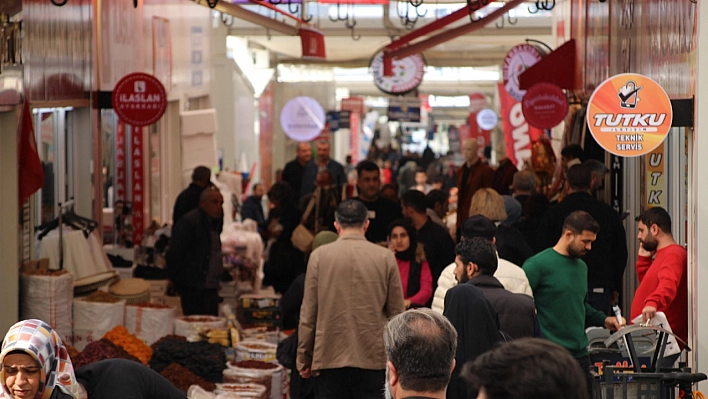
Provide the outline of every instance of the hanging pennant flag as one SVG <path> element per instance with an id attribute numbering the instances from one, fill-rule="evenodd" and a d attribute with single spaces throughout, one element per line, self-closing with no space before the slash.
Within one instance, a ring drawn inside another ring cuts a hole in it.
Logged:
<path id="1" fill-rule="evenodd" d="M 32 119 L 32 114 L 27 97 L 25 97 L 21 119 L 19 126 L 20 130 L 18 135 L 19 139 L 18 148 L 18 166 L 19 202 L 20 206 L 35 192 L 44 186 L 45 177 L 38 151 L 35 137 Z"/>

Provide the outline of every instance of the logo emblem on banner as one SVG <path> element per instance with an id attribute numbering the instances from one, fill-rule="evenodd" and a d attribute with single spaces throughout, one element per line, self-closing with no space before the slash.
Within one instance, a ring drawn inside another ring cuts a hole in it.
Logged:
<path id="1" fill-rule="evenodd" d="M 673 118 L 672 106 L 668 95 L 658 83 L 648 77 L 637 74 L 619 74 L 608 79 L 598 86 L 591 97 L 588 105 L 587 120 L 590 131 L 597 142 L 607 151 L 620 157 L 631 157 L 644 155 L 649 153 L 661 144 L 670 130 Z"/>
<path id="2" fill-rule="evenodd" d="M 425 70 L 425 62 L 423 58 L 419 53 L 405 58 L 393 60 L 393 76 L 384 76 L 383 52 L 379 52 L 374 58 L 371 64 L 371 68 L 375 85 L 382 91 L 388 94 L 396 95 L 408 93 L 418 87 L 422 82 Z"/>
<path id="3" fill-rule="evenodd" d="M 301 142 L 305 142 L 310 141 L 318 137 L 325 127 L 326 116 L 324 111 L 320 104 L 314 99 L 309 97 L 300 96 L 289 100 L 283 108 L 280 117 L 281 125 L 286 135 L 292 139 Z"/>
<path id="4" fill-rule="evenodd" d="M 534 85 L 527 91 L 522 100 L 522 110 L 527 122 L 538 128 L 545 129 L 551 129 L 563 122 L 567 114 L 569 105 L 568 100 L 561 88 L 554 84 L 548 83 L 539 83 Z"/>
<path id="5" fill-rule="evenodd" d="M 479 127 L 485 130 L 491 130 L 496 127 L 498 122 L 498 118 L 497 114 L 494 110 L 487 108 L 481 110 L 477 113 L 476 120 Z"/>
<path id="6" fill-rule="evenodd" d="M 160 81 L 151 75 L 143 73 L 133 73 L 126 75 L 117 82 L 112 94 L 112 103 L 114 110 L 120 119 L 128 124 L 141 127 L 150 125 L 156 122 L 161 118 L 165 111 L 167 106 L 167 95 L 164 87 Z"/>
<path id="7" fill-rule="evenodd" d="M 519 76 L 527 69 L 541 60 L 543 55 L 536 47 L 530 44 L 520 44 L 512 48 L 507 54 L 504 60 L 503 67 L 503 79 L 504 87 L 511 97 L 517 101 L 521 101 L 526 91 L 519 88 Z"/>

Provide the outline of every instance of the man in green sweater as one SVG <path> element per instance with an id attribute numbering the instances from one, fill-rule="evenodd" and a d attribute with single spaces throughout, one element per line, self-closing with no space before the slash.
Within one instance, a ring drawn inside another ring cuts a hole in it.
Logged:
<path id="1" fill-rule="evenodd" d="M 560 239 L 554 247 L 546 249 L 526 261 L 523 266 L 533 292 L 539 321 L 544 336 L 551 341 L 565 347 L 578 362 L 588 377 L 588 391 L 591 392 L 590 362 L 587 349 L 588 342 L 584 325 L 602 326 L 615 331 L 625 324 L 625 320 L 619 321 L 615 316 L 607 317 L 601 312 L 591 307 L 587 301 L 587 265 L 580 257 L 590 250 L 599 230 L 599 224 L 585 211 L 575 211 L 565 218 Z"/>

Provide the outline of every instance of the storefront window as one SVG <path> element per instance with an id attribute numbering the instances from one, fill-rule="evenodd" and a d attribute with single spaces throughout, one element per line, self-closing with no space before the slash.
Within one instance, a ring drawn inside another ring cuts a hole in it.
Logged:
<path id="1" fill-rule="evenodd" d="M 65 202 L 73 198 L 73 165 L 71 161 L 73 157 L 73 133 L 69 127 L 73 125 L 67 122 L 71 117 L 72 108 L 42 108 L 34 110 L 36 140 L 41 161 L 45 176 L 45 183 L 40 192 L 36 197 L 38 202 L 38 212 L 37 219 L 42 223 L 50 221 L 58 216 L 57 210 L 59 202 Z"/>

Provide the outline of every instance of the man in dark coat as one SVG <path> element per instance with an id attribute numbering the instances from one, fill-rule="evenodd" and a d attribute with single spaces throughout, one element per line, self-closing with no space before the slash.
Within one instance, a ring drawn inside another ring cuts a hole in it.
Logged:
<path id="1" fill-rule="evenodd" d="M 173 213 L 173 223 L 176 223 L 183 216 L 190 211 L 199 207 L 200 195 L 205 188 L 210 185 L 211 171 L 206 166 L 198 166 L 193 170 L 192 181 L 188 187 L 180 193 L 175 202 Z"/>
<path id="2" fill-rule="evenodd" d="M 242 220 L 251 219 L 257 222 L 258 226 L 262 226 L 265 220 L 263 209 L 261 201 L 265 191 L 264 184 L 258 183 L 253 186 L 252 195 L 247 198 L 242 207 L 241 212 Z"/>
<path id="3" fill-rule="evenodd" d="M 469 239 L 464 239 L 456 245 L 455 275 L 459 283 L 468 283 L 481 289 L 486 298 L 491 302 L 499 316 L 501 330 L 509 335 L 514 339 L 525 337 L 534 337 L 536 329 L 535 305 L 532 298 L 528 295 L 513 293 L 506 290 L 502 284 L 494 275 L 497 269 L 498 259 L 494 245 L 487 239 L 480 237 Z"/>
<path id="4" fill-rule="evenodd" d="M 282 180 L 288 183 L 292 192 L 292 198 L 297 202 L 300 198 L 300 190 L 306 165 L 311 161 L 312 155 L 310 144 L 306 142 L 301 142 L 297 144 L 296 154 L 296 158 L 285 165 L 282 174 Z"/>
<path id="5" fill-rule="evenodd" d="M 311 161 L 305 166 L 300 193 L 299 201 L 302 201 L 305 196 L 314 192 L 316 187 L 316 182 L 318 174 L 323 170 L 328 170 L 332 177 L 334 185 L 340 187 L 347 184 L 347 177 L 343 166 L 338 162 L 330 158 L 330 143 L 326 140 L 320 140 L 317 144 L 316 148 L 317 152 L 317 161 Z"/>
<path id="6" fill-rule="evenodd" d="M 458 233 L 463 222 L 469 217 L 469 210 L 473 196 L 478 189 L 486 187 L 491 187 L 494 181 L 495 173 L 488 165 L 481 161 L 478 154 L 478 145 L 475 139 L 468 139 L 463 144 L 463 154 L 466 162 L 456 171 L 456 180 L 459 191 L 458 195 L 457 218 Z"/>
<path id="7" fill-rule="evenodd" d="M 542 220 L 537 233 L 538 243 L 537 252 L 555 245 L 561 235 L 563 223 L 566 217 L 575 211 L 581 210 L 590 214 L 600 225 L 599 231 L 590 251 L 582 257 L 588 268 L 588 301 L 592 307 L 607 314 L 610 310 L 611 304 L 618 302 L 622 289 L 622 279 L 627 264 L 628 254 L 625 229 L 617 213 L 608 205 L 594 198 L 590 193 L 591 171 L 586 165 L 574 165 L 568 168 L 566 186 L 568 195 L 558 204 L 549 209 Z"/>
<path id="8" fill-rule="evenodd" d="M 223 272 L 223 261 L 221 255 L 221 247 L 220 234 L 223 221 L 223 198 L 217 189 L 206 189 L 201 194 L 198 208 L 191 211 L 178 220 L 173 228 L 170 244 L 166 255 L 167 267 L 170 278 L 181 298 L 182 311 L 185 316 L 197 314 L 218 316 L 218 305 L 220 301 L 218 290 L 221 276 Z"/>
<path id="9" fill-rule="evenodd" d="M 372 161 L 365 160 L 359 163 L 356 168 L 357 172 L 357 185 L 358 195 L 357 199 L 364 203 L 368 211 L 369 226 L 366 232 L 366 237 L 369 242 L 378 243 L 386 242 L 388 225 L 395 220 L 402 218 L 402 213 L 400 205 L 381 196 L 380 193 L 381 184 L 379 167 Z"/>

